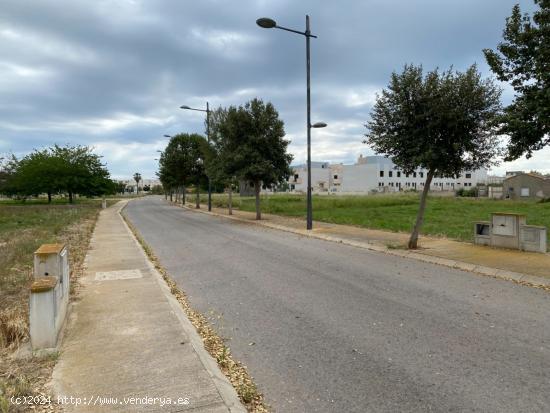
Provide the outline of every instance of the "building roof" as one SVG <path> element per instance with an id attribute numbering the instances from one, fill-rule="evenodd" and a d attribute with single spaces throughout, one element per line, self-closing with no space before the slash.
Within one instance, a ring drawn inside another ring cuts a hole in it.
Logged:
<path id="1" fill-rule="evenodd" d="M 503 180 L 507 181 L 511 179 L 516 178 L 522 176 L 527 176 L 540 179 L 544 181 L 546 181 L 550 180 L 550 178 L 540 175 L 533 173 L 517 173 L 517 174 L 509 176 L 508 176 Z"/>

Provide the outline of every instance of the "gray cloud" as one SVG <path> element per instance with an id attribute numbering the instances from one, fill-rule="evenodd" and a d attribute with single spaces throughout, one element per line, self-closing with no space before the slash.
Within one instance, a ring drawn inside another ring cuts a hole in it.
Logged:
<path id="1" fill-rule="evenodd" d="M 361 142 L 365 122 L 376 93 L 386 86 L 391 71 L 398 70 L 406 63 L 422 63 L 426 69 L 456 67 L 460 71 L 476 61 L 484 74 L 489 75 L 481 50 L 485 47 L 495 47 L 500 38 L 504 22 L 516 0 L 418 0 L 382 0 L 325 2 L 313 1 L 237 1 L 125 0 L 109 1 L 3 0 L 0 14 L 0 152 L 14 151 L 19 154 L 54 143 L 77 143 L 94 145 L 105 158 L 114 176 L 129 176 L 136 171 L 152 178 L 156 169 L 155 152 L 165 144 L 164 133 L 203 132 L 202 114 L 177 110 L 180 104 L 203 105 L 208 99 L 212 106 L 238 104 L 257 96 L 274 103 L 283 119 L 297 162 L 305 158 L 305 43 L 303 37 L 277 30 L 262 30 L 255 25 L 256 17 L 267 16 L 275 18 L 281 25 L 303 30 L 305 13 L 310 13 L 313 32 L 320 37 L 312 40 L 312 77 L 313 119 L 329 122 L 329 128 L 314 133 L 314 159 L 348 163 L 369 150 Z M 525 0 L 523 6 L 527 11 L 533 8 L 531 1 Z M 550 169 L 543 161 L 537 161 L 538 169 Z"/>

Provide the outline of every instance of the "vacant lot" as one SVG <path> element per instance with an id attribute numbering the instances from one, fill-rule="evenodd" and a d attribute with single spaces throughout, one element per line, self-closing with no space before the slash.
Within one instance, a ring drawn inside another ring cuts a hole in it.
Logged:
<path id="1" fill-rule="evenodd" d="M 73 280 L 80 271 L 96 218 L 100 209 L 101 202 L 87 200 L 74 205 L 44 205 L 37 203 L 18 204 L 13 202 L 0 202 L 0 413 L 7 406 L 6 401 L 9 396 L 14 395 L 22 396 L 39 394 L 55 361 L 55 357 L 47 357 L 42 359 L 14 360 L 9 356 L 23 343 L 28 340 L 28 308 L 29 286 L 32 281 L 32 273 L 33 253 L 42 243 L 65 242 L 69 247 L 70 260 Z M 16 411 L 12 404 L 10 411 Z"/>
<path id="2" fill-rule="evenodd" d="M 489 220 L 491 212 L 512 212 L 525 214 L 529 224 L 546 226 L 550 228 L 550 203 L 541 203 L 534 201 L 521 201 L 444 197 L 430 197 L 427 204 L 426 214 L 422 234 L 440 236 L 466 241 L 473 241 L 473 221 Z M 320 221 L 380 229 L 397 232 L 408 232 L 412 229 L 418 208 L 419 194 L 407 194 L 360 196 L 313 196 L 313 209 L 314 219 Z M 305 195 L 271 195 L 262 197 L 262 212 L 305 218 L 306 212 Z M 234 200 L 234 206 L 247 211 L 255 211 L 254 198 L 249 197 L 241 198 L 237 196 Z M 226 195 L 215 195 L 213 201 L 215 206 L 226 206 L 227 200 Z M 201 201 L 206 202 L 204 195 Z"/>

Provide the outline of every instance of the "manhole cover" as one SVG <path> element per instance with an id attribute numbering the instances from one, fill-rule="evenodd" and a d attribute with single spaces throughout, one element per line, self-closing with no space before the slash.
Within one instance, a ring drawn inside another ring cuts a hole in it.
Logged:
<path id="1" fill-rule="evenodd" d="M 96 281 L 115 280 L 131 279 L 142 278 L 142 272 L 138 269 L 134 269 L 132 270 L 123 270 L 104 272 L 96 272 L 95 279 Z"/>

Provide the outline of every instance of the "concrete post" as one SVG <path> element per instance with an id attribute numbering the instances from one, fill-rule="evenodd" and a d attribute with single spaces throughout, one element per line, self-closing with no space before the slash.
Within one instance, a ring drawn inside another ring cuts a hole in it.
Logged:
<path id="1" fill-rule="evenodd" d="M 31 287 L 30 298 L 30 325 L 31 343 L 33 350 L 56 347 L 57 343 L 57 338 L 64 322 L 68 306 L 70 286 L 70 277 L 68 257 L 68 251 L 64 244 L 44 244 L 34 253 L 34 276 L 35 280 Z"/>
<path id="2" fill-rule="evenodd" d="M 57 277 L 53 276 L 48 276 L 34 281 L 31 287 L 30 300 L 30 309 L 29 313 L 30 319 L 30 331 L 31 343 L 33 351 L 43 349 L 52 348 L 56 347 L 57 343 L 58 330 L 56 324 L 58 313 L 57 309 L 58 303 L 57 291 L 59 286 Z"/>

